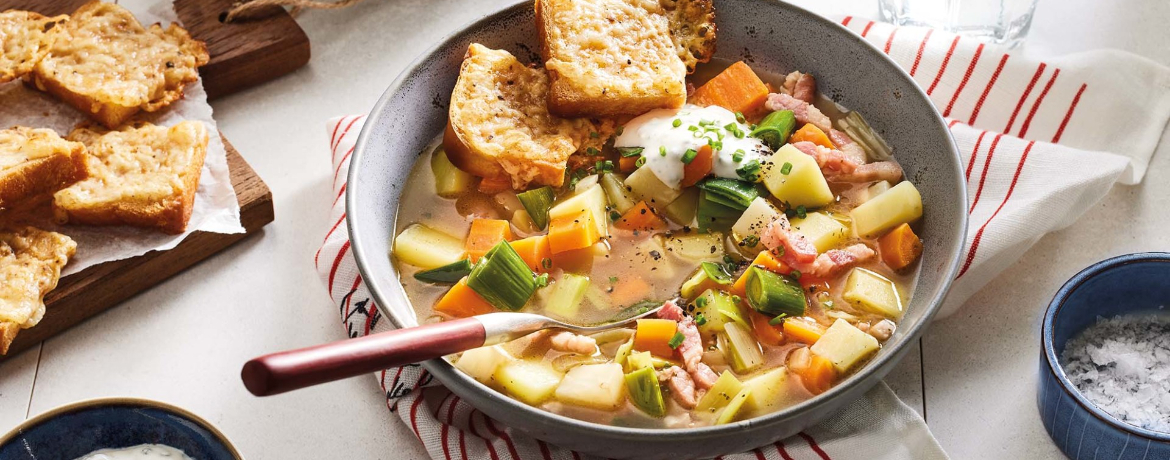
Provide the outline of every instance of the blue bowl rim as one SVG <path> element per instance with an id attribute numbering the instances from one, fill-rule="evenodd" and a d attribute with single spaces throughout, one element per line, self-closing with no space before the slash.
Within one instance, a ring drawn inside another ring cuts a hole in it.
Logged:
<path id="1" fill-rule="evenodd" d="M 904 350 L 923 335 L 949 292 L 959 267 L 962 245 L 967 235 L 967 213 L 962 213 L 958 222 L 959 232 L 957 240 L 948 248 L 955 256 L 945 267 L 946 272 L 937 295 L 928 300 L 922 320 L 909 329 L 904 340 L 892 345 L 892 351 L 874 359 L 862 369 L 822 394 L 776 412 L 723 425 L 687 428 L 641 428 L 610 426 L 581 420 L 539 409 L 508 397 L 456 370 L 452 364 L 441 358 L 421 362 L 422 367 L 442 382 L 454 381 L 466 388 L 474 388 L 483 394 L 480 400 L 574 429 L 581 434 L 619 439 L 636 440 L 651 437 L 668 440 L 690 439 L 696 436 L 711 436 L 734 432 L 810 414 L 823 403 L 843 395 L 863 383 L 868 375 L 896 356 L 904 356 Z M 453 30 L 421 53 L 397 75 L 372 108 L 356 142 L 346 180 L 351 186 L 347 189 L 345 201 L 350 248 L 358 268 L 380 312 L 397 328 L 404 327 L 383 300 L 392 298 L 388 292 L 403 287 L 395 279 L 386 290 L 382 281 L 370 276 L 371 270 L 366 260 L 387 255 L 369 253 L 361 243 L 363 231 L 354 223 L 360 220 L 354 217 L 362 212 L 355 194 L 363 158 L 369 149 L 370 127 L 376 124 L 370 121 L 379 116 L 415 70 L 429 57 L 458 38 L 470 28 L 511 15 L 516 9 L 532 4 L 527 0 L 521 0 L 500 7 L 478 19 L 474 19 Z M 859 49 L 872 55 L 896 70 L 911 89 L 912 96 L 930 101 L 924 90 L 914 82 L 913 78 L 890 57 L 849 28 L 800 6 L 779 0 L 755 0 L 759 3 L 769 4 L 846 34 L 860 45 Z M 954 166 L 961 176 L 961 159 L 957 145 L 940 112 L 935 108 L 932 112 L 934 125 L 942 127 L 948 141 L 949 153 L 959 159 Z M 967 194 L 965 184 L 960 184 L 961 201 L 966 202 Z"/>
<path id="2" fill-rule="evenodd" d="M 1042 344 L 1048 368 L 1055 376 L 1063 391 L 1071 395 L 1074 400 L 1091 415 L 1126 433 L 1160 442 L 1170 442 L 1170 433 L 1162 433 L 1142 428 L 1123 422 L 1098 407 L 1084 397 L 1067 378 L 1054 349 L 1054 321 L 1068 297 L 1084 283 L 1096 276 L 1125 265 L 1147 262 L 1170 262 L 1170 252 L 1144 252 L 1121 255 L 1098 262 L 1084 269 L 1072 277 L 1059 289 L 1050 303 L 1044 318 L 1042 330 Z"/>
<path id="3" fill-rule="evenodd" d="M 185 409 L 163 402 L 141 398 L 123 397 L 105 397 L 78 401 L 66 404 L 50 409 L 24 421 L 8 432 L 0 437 L 0 446 L 6 445 L 18 436 L 34 427 L 50 421 L 61 415 L 89 408 L 108 406 L 140 406 L 159 410 L 171 413 L 192 422 L 211 433 L 221 445 L 227 449 L 236 460 L 245 460 L 236 448 L 220 430 L 203 418 Z"/>

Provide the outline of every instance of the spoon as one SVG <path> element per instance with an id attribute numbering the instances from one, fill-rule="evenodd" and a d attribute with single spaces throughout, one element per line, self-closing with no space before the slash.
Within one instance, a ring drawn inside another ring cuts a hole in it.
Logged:
<path id="1" fill-rule="evenodd" d="M 247 390 L 257 396 L 268 396 L 440 357 L 476 348 L 505 342 L 545 329 L 558 328 L 584 334 L 590 334 L 631 325 L 637 320 L 655 314 L 661 309 L 662 305 L 620 320 L 591 326 L 574 325 L 536 314 L 503 312 L 486 314 L 432 324 L 389 331 L 356 338 L 271 354 L 250 360 L 243 366 L 241 377 Z"/>

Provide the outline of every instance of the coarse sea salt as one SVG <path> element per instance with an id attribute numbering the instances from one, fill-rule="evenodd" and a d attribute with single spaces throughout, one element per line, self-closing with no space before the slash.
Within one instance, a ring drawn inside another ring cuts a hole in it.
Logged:
<path id="1" fill-rule="evenodd" d="M 1068 341 L 1062 354 L 1062 365 L 1068 378 L 1083 396 L 1099 408 L 1128 424 L 1157 432 L 1170 433 L 1170 313 L 1120 316 L 1108 319 L 1099 317 L 1096 323 Z"/>

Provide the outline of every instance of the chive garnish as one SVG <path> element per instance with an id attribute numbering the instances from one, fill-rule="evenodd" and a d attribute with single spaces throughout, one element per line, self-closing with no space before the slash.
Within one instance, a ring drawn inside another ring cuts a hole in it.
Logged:
<path id="1" fill-rule="evenodd" d="M 745 247 L 752 248 L 756 247 L 760 241 L 758 236 L 754 235 L 749 235 L 742 240 L 741 245 Z"/>
<path id="2" fill-rule="evenodd" d="M 697 151 L 693 149 L 687 149 L 681 159 L 684 164 L 689 164 L 695 159 L 697 155 Z"/>
<path id="3" fill-rule="evenodd" d="M 780 171 L 782 175 L 787 175 L 791 172 L 793 165 L 789 162 L 785 162 L 782 166 Z"/>
<path id="4" fill-rule="evenodd" d="M 667 156 L 667 150 L 665 146 L 660 146 L 659 152 L 660 156 L 664 157 Z"/>
<path id="5" fill-rule="evenodd" d="M 701 297 L 703 296 L 696 298 L 695 302 L 697 307 L 700 308 L 705 308 L 708 302 L 708 301 L 707 297 Z"/>
<path id="6" fill-rule="evenodd" d="M 756 160 L 753 159 L 736 170 L 737 175 L 742 179 L 749 182 L 755 182 L 759 179 L 759 175 L 761 168 L 760 163 Z"/>
<path id="7" fill-rule="evenodd" d="M 698 313 L 694 318 L 696 325 L 701 326 L 706 324 L 707 320 L 703 314 L 704 313 Z"/>
<path id="8" fill-rule="evenodd" d="M 617 147 L 616 149 L 622 157 L 632 157 L 636 156 L 641 155 L 644 149 L 643 147 Z"/>
<path id="9" fill-rule="evenodd" d="M 747 153 L 742 149 L 738 149 L 733 153 L 732 157 L 733 161 L 737 163 L 742 162 L 742 161 Z"/>
<path id="10" fill-rule="evenodd" d="M 675 335 L 672 337 L 668 343 L 671 349 L 677 349 L 682 343 L 685 339 L 685 336 L 680 332 L 676 331 Z"/>
<path id="11" fill-rule="evenodd" d="M 780 315 L 775 317 L 768 321 L 769 325 L 776 326 L 782 324 L 787 316 L 786 314 L 782 314 Z"/>
<path id="12" fill-rule="evenodd" d="M 635 167 L 642 167 L 646 162 L 646 157 L 642 156 L 644 157 L 640 157 L 635 163 Z"/>
<path id="13" fill-rule="evenodd" d="M 682 122 L 681 120 L 676 118 L 676 119 L 673 120 L 672 125 L 673 127 L 677 127 L 681 126 Z"/>

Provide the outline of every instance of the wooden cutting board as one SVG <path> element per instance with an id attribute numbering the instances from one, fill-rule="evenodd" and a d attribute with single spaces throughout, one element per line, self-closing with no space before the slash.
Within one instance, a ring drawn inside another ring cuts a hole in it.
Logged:
<path id="1" fill-rule="evenodd" d="M 152 253 L 134 258 L 101 264 L 61 279 L 57 288 L 46 296 L 46 314 L 38 326 L 19 332 L 6 357 L 13 356 L 163 281 L 256 232 L 274 220 L 272 193 L 264 182 L 225 138 L 228 165 L 240 208 L 242 224 L 247 233 L 239 234 L 193 233 L 172 250 Z M 173 5 L 181 21 L 193 37 L 207 43 L 211 61 L 199 71 L 209 98 L 223 96 L 286 74 L 308 63 L 310 52 L 308 38 L 291 17 L 279 6 L 257 14 L 258 19 L 225 25 L 220 19 L 235 0 L 176 0 Z M 0 0 L 0 10 L 19 9 L 34 11 L 47 15 L 68 14 L 89 0 Z"/>

